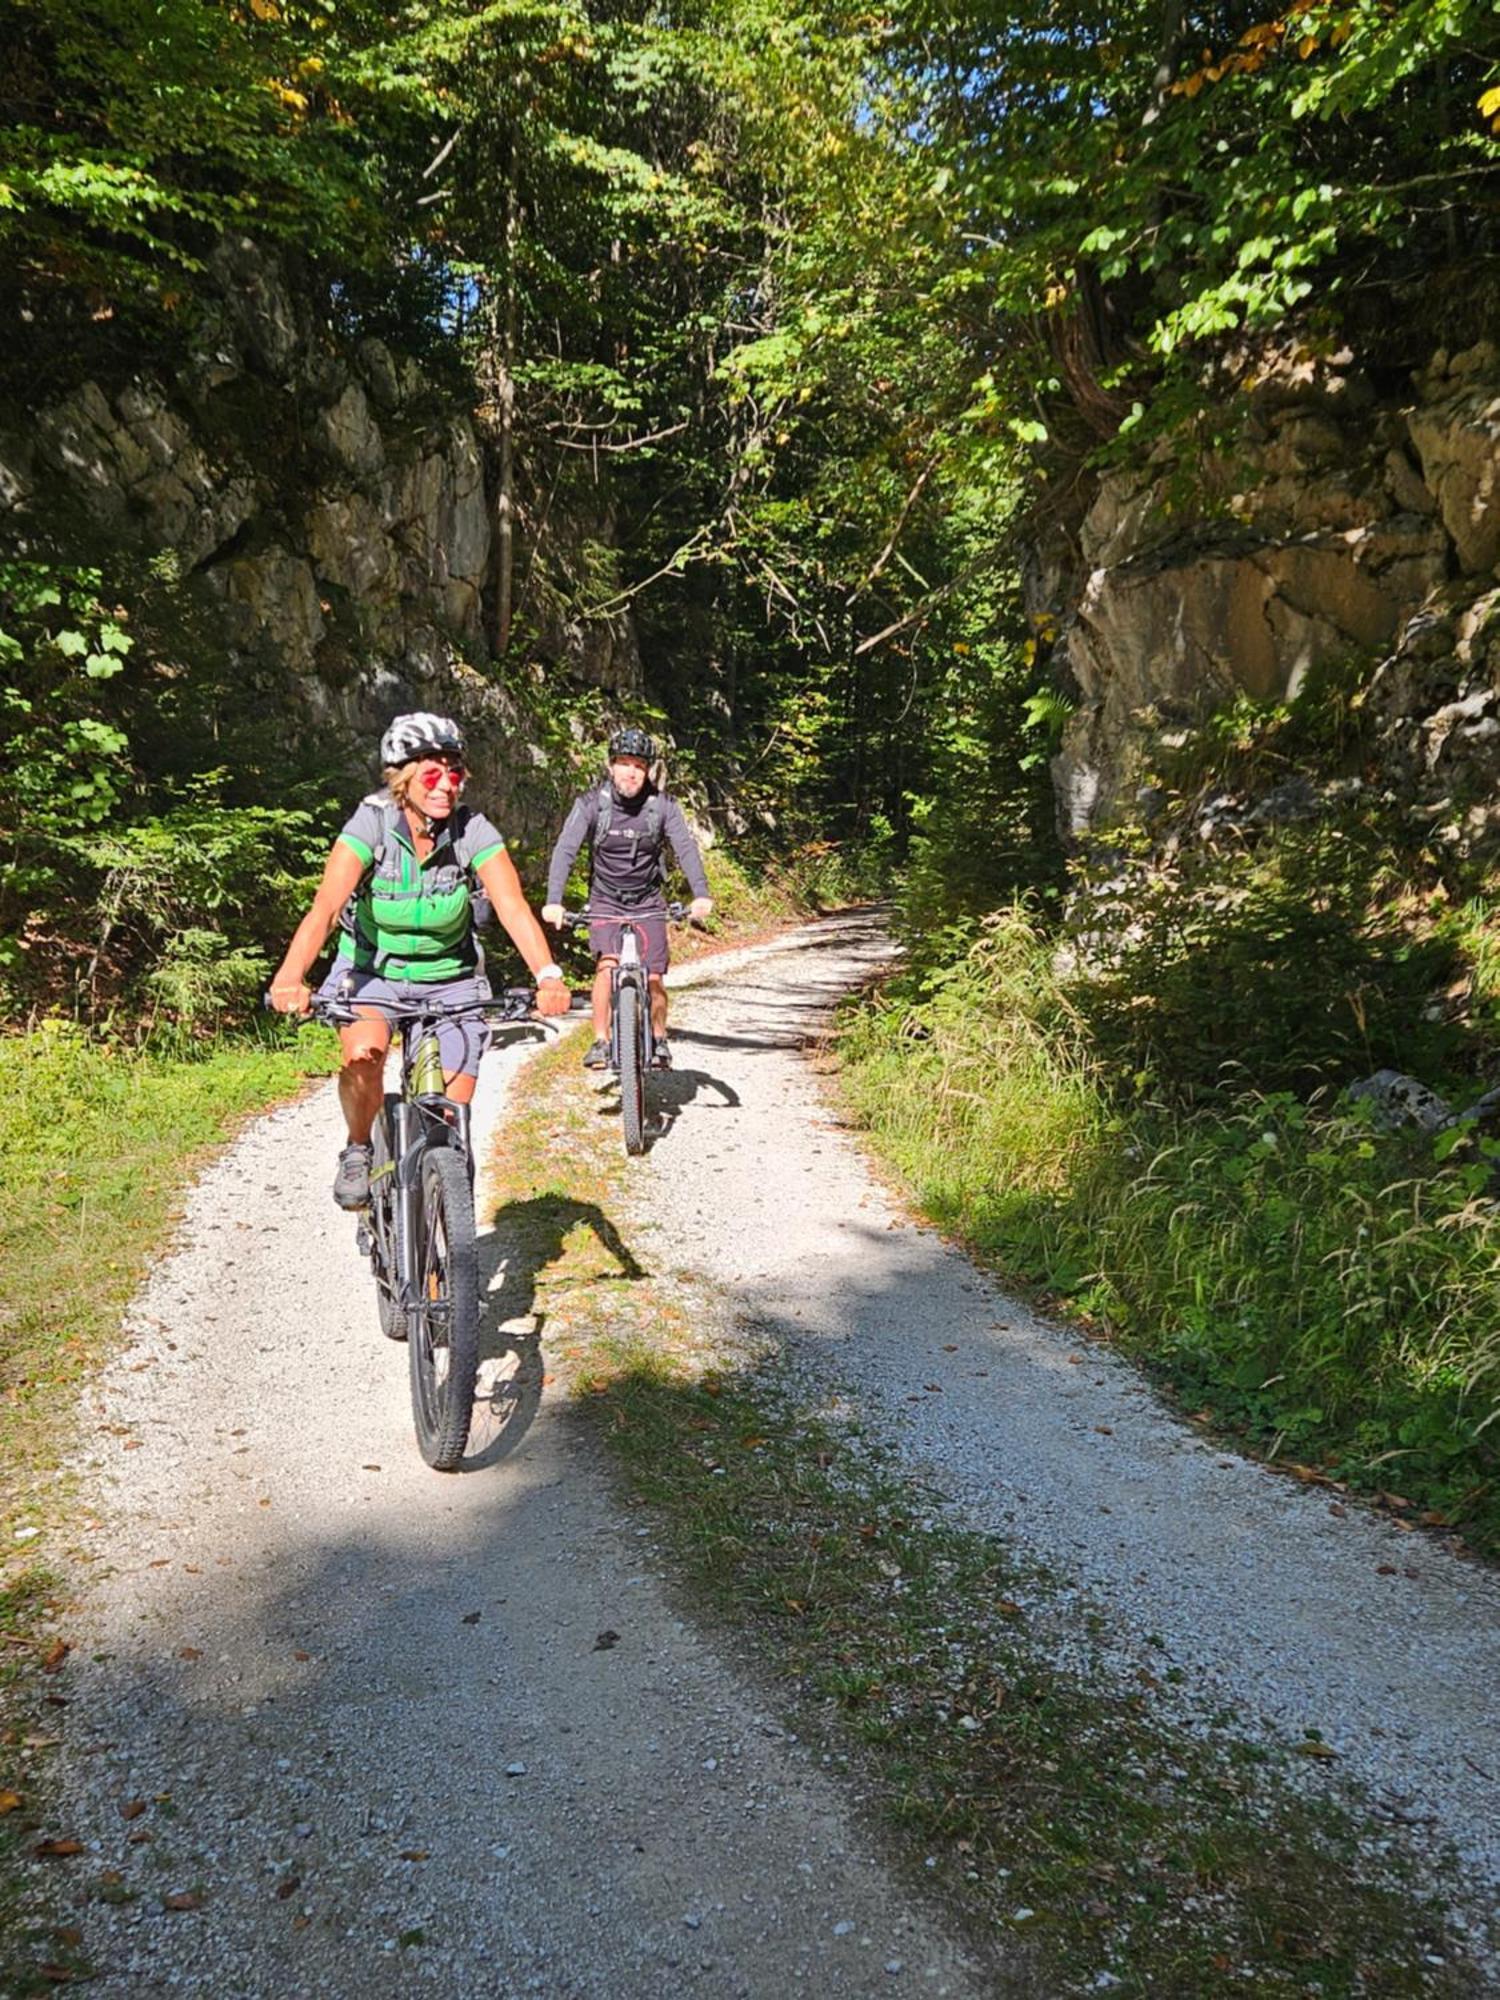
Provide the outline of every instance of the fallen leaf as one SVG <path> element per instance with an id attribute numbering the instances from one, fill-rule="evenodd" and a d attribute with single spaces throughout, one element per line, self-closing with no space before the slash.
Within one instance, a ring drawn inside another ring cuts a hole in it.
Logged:
<path id="1" fill-rule="evenodd" d="M 1011 1616 L 1022 1615 L 1022 1607 L 1014 1601 L 1007 1598 L 997 1600 L 994 1608 L 1003 1615 Z"/>
<path id="2" fill-rule="evenodd" d="M 71 1983 L 81 1975 L 77 1970 L 57 1962 L 48 1961 L 39 1964 L 37 1970 L 41 1977 L 54 1984 Z"/>
<path id="3" fill-rule="evenodd" d="M 301 1881 L 300 1877 L 294 1875 L 283 1879 L 276 1887 L 275 1895 L 278 1900 L 287 1900 L 300 1887 Z"/>
<path id="4" fill-rule="evenodd" d="M 1341 1502 L 1334 1502 L 1329 1505 L 1329 1510 L 1330 1515 L 1342 1518 L 1347 1516 L 1347 1509 Z"/>
<path id="5" fill-rule="evenodd" d="M 53 1838 L 43 1840 L 35 1845 L 33 1852 L 38 1858 L 70 1858 L 84 1852 L 84 1844 L 79 1840 L 67 1838 Z"/>
<path id="6" fill-rule="evenodd" d="M 170 1566 L 170 1559 L 162 1558 L 151 1561 L 148 1566 L 154 1569 Z"/>
<path id="7" fill-rule="evenodd" d="M 140 1829 L 127 1836 L 127 1844 L 133 1845 L 150 1844 L 154 1841 L 154 1835 L 148 1830 Z"/>
<path id="8" fill-rule="evenodd" d="M 958 1344 L 954 1343 L 947 1343 L 943 1345 L 943 1351 L 947 1353 L 958 1352 Z"/>
<path id="9" fill-rule="evenodd" d="M 1308 1739 L 1298 1743 L 1295 1747 L 1298 1753 L 1308 1757 L 1323 1761 L 1333 1760 L 1337 1758 L 1338 1753 L 1332 1746 L 1320 1740 Z"/>
<path id="10" fill-rule="evenodd" d="M 294 1650 L 293 1657 L 296 1662 L 307 1663 L 312 1657 L 306 1650 Z"/>
<path id="11" fill-rule="evenodd" d="M 20 1808 L 24 1803 L 22 1795 L 12 1791 L 0 1791 L 0 1817 Z"/>
<path id="12" fill-rule="evenodd" d="M 411 1848 L 413 1849 L 401 1850 L 399 1858 L 411 1862 L 421 1862 L 429 1858 L 430 1850 Z"/>
<path id="13" fill-rule="evenodd" d="M 923 1385 L 924 1390 L 930 1393 L 937 1393 L 941 1391 L 941 1385 L 934 1382 L 930 1382 Z"/>
<path id="14" fill-rule="evenodd" d="M 183 1891 L 164 1895 L 161 1900 L 163 1909 L 169 1911 L 195 1911 L 202 1907 L 203 1898 L 195 1892 Z"/>
<path id="15" fill-rule="evenodd" d="M 61 1668 L 72 1648 L 70 1643 L 59 1638 L 49 1649 L 41 1663 L 42 1671 L 49 1673 L 56 1672 Z"/>
<path id="16" fill-rule="evenodd" d="M 122 1804 L 119 1809 L 121 1817 L 127 1821 L 132 1821 L 140 1817 L 147 1809 L 146 1800 L 137 1798 Z"/>
<path id="17" fill-rule="evenodd" d="M 83 1939 L 81 1930 L 71 1927 L 61 1927 L 54 1932 L 54 1937 L 58 1943 L 71 1949 L 81 1946 Z"/>
<path id="18" fill-rule="evenodd" d="M 469 1626 L 475 1625 L 480 1621 L 482 1613 L 478 1610 L 463 1615 L 461 1622 Z"/>
<path id="19" fill-rule="evenodd" d="M 201 1659 L 202 1655 L 201 1649 L 191 1646 L 184 1646 L 179 1649 L 177 1657 L 187 1661 L 195 1661 Z"/>
<path id="20" fill-rule="evenodd" d="M 311 1919 L 302 1913 L 293 1918 L 293 1929 L 299 1931 L 305 1930 L 311 1924 Z"/>
<path id="21" fill-rule="evenodd" d="M 620 1634 L 612 1629 L 605 1629 L 598 1633 L 595 1640 L 593 1650 L 610 1650 L 619 1642 Z"/>
<path id="22" fill-rule="evenodd" d="M 137 1438 L 130 1438 L 124 1441 L 122 1448 L 125 1451 L 132 1451 L 141 1448 L 143 1441 Z"/>
<path id="23" fill-rule="evenodd" d="M 1387 1563 L 1383 1563 L 1376 1566 L 1376 1575 L 1392 1576 L 1398 1573 L 1397 1566 Z"/>
<path id="24" fill-rule="evenodd" d="M 361 1466 L 361 1469 L 368 1472 L 379 1472 L 383 1468 L 377 1463 L 366 1463 Z"/>
<path id="25" fill-rule="evenodd" d="M 1096 1425 L 1094 1428 L 1097 1434 L 1109 1436 L 1113 1435 L 1113 1427 L 1106 1425 Z"/>

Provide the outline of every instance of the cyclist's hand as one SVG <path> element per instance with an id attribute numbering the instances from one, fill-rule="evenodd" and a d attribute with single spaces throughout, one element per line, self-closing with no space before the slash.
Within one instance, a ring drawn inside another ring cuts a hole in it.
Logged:
<path id="1" fill-rule="evenodd" d="M 273 981 L 269 990 L 269 998 L 272 1008 L 280 1013 L 306 1015 L 311 1011 L 311 990 L 306 982 L 279 978 Z"/>
<path id="2" fill-rule="evenodd" d="M 701 924 L 705 922 L 712 913 L 714 906 L 711 897 L 696 897 L 690 904 L 688 914 L 693 921 Z"/>
<path id="3" fill-rule="evenodd" d="M 560 928 L 564 920 L 564 905 L 553 903 L 542 906 L 540 913 L 541 919 L 544 923 L 554 928 Z"/>
<path id="4" fill-rule="evenodd" d="M 571 1004 L 571 994 L 566 982 L 559 976 L 538 981 L 536 992 L 536 1005 L 538 1012 L 545 1016 L 557 1016 L 569 1012 Z"/>

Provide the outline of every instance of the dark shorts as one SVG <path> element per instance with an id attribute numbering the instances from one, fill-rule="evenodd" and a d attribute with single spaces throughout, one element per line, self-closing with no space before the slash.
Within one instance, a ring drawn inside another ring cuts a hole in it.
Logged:
<path id="1" fill-rule="evenodd" d="M 619 957 L 622 934 L 627 922 L 636 927 L 639 952 L 650 974 L 665 975 L 669 962 L 668 925 L 665 907 L 658 905 L 617 915 L 608 914 L 591 921 L 589 927 L 589 943 L 595 956 Z"/>
<path id="2" fill-rule="evenodd" d="M 458 980 L 430 983 L 388 980 L 375 973 L 352 970 L 337 959 L 319 989 L 319 997 L 385 1013 L 435 1000 L 444 1005 L 492 998 L 489 982 L 481 975 L 470 975 Z M 490 1027 L 484 1016 L 478 1015 L 466 1019 L 456 1018 L 438 1023 L 438 1036 L 445 1075 L 476 1076 L 490 1040 Z"/>

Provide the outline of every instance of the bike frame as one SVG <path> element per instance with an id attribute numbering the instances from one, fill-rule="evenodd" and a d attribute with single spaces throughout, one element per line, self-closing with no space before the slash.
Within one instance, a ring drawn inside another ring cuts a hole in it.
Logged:
<path id="1" fill-rule="evenodd" d="M 420 1295 L 417 1248 L 422 1216 L 421 1177 L 424 1157 L 435 1146 L 449 1147 L 460 1153 L 472 1186 L 474 1167 L 470 1138 L 470 1106 L 451 1099 L 445 1091 L 437 1021 L 486 1012 L 514 1021 L 529 1017 L 533 995 L 519 991 L 500 999 L 469 1005 L 395 1012 L 379 1009 L 401 1039 L 401 1079 L 399 1092 L 386 1092 L 379 1116 L 387 1157 L 372 1169 L 370 1207 L 360 1224 L 359 1241 L 363 1254 L 375 1253 L 376 1277 L 384 1276 L 395 1306 L 404 1313 L 430 1310 Z M 330 1025 L 346 1025 L 357 1017 L 355 1000 L 346 1005 L 318 1010 Z M 388 1195 L 380 1185 L 389 1177 L 392 1183 Z"/>
<path id="2" fill-rule="evenodd" d="M 641 935 L 634 921 L 621 916 L 622 931 L 618 961 L 611 969 L 611 1012 L 610 1067 L 618 1073 L 620 1065 L 618 995 L 623 984 L 635 987 L 640 996 L 639 1020 L 641 1024 L 641 1060 L 643 1067 L 649 1069 L 654 1052 L 655 1040 L 651 1016 L 649 976 L 641 956 Z"/>

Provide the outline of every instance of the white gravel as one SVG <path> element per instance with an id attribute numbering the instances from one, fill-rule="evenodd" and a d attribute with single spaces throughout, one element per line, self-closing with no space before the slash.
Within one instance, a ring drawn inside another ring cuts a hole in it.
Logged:
<path id="1" fill-rule="evenodd" d="M 1066 1633 L 1068 1604 L 1102 1610 L 1120 1663 L 1185 1677 L 1161 1696 L 1186 1717 L 1233 1709 L 1246 1732 L 1293 1743 L 1315 1730 L 1338 1752 L 1336 1765 L 1308 1764 L 1306 1783 L 1336 1785 L 1352 1774 L 1394 1822 L 1420 1827 L 1428 1845 L 1451 1839 L 1486 1902 L 1500 1874 L 1500 1575 L 1352 1503 L 1296 1483 L 1209 1443 L 1164 1409 L 1133 1367 L 1035 1315 L 885 1192 L 802 1052 L 825 1033 L 833 1001 L 887 962 L 890 946 L 872 918 L 851 915 L 797 934 L 751 969 L 674 1002 L 674 1123 L 645 1163 L 641 1212 L 741 1317 L 776 1338 L 840 1409 L 854 1408 L 978 1526 L 995 1532 L 1064 1579 L 1054 1634 Z"/>
<path id="2" fill-rule="evenodd" d="M 759 1691 L 677 1615 L 649 1531 L 611 1493 L 585 1427 L 549 1383 L 524 1274 L 505 1271 L 501 1236 L 485 1239 L 494 1320 L 503 1315 L 519 1349 L 497 1328 L 486 1376 L 499 1382 L 465 1473 L 444 1478 L 420 1464 L 411 1436 L 403 1351 L 378 1335 L 368 1274 L 328 1193 L 338 1133 L 330 1092 L 258 1120 L 204 1177 L 190 1199 L 175 1254 L 158 1269 L 132 1314 L 133 1341 L 98 1381 L 83 1413 L 97 1524 L 78 1572 L 79 1603 L 60 1629 L 75 1648 L 57 1679 L 62 1795 L 48 1834 L 86 1841 L 85 1854 L 35 1868 L 70 1903 L 102 1997 L 172 1991 L 210 1996 L 397 1995 L 417 1990 L 654 2000 L 664 1992 L 978 1995 L 991 1985 L 873 1849 L 848 1787 L 788 1734 Z M 514 1052 L 488 1061 L 479 1124 L 492 1125 Z"/>
<path id="3" fill-rule="evenodd" d="M 501 1237 L 486 1238 L 494 1354 L 495 1392 L 466 1472 L 445 1479 L 421 1466 L 411 1440 L 403 1351 L 382 1341 L 349 1223 L 328 1201 L 337 1117 L 327 1091 L 256 1122 L 205 1176 L 190 1201 L 177 1248 L 138 1301 L 131 1345 L 99 1380 L 85 1412 L 98 1514 L 60 1676 L 63 1798 L 51 1832 L 87 1841 L 85 1856 L 37 1866 L 70 1887 L 101 1997 L 168 1991 L 218 1996 L 396 1995 L 434 1984 L 495 1996 L 824 1995 L 996 1993 L 996 1969 L 976 1966 L 873 1848 L 849 1782 L 819 1768 L 739 1670 L 677 1616 L 648 1529 L 611 1494 L 586 1430 L 550 1385 L 525 1274 L 505 1271 Z M 1481 1881 L 1495 1883 L 1499 1579 L 1427 1541 L 1210 1447 L 1161 1409 L 1131 1369 L 1021 1308 L 885 1193 L 803 1056 L 837 996 L 881 963 L 889 947 L 869 918 L 845 917 L 686 973 L 672 1023 L 678 1069 L 655 1084 L 664 1130 L 632 1181 L 635 1215 L 612 1218 L 646 1263 L 695 1267 L 734 1323 L 770 1330 L 830 1402 L 843 1397 L 973 1520 L 1055 1569 L 1157 1673 L 1179 1667 L 1187 1708 L 1235 1706 L 1248 1729 L 1291 1739 L 1317 1728 L 1340 1754 L 1308 1782 L 1357 1775 L 1400 1816 L 1454 1842 Z M 479 1123 L 490 1126 L 517 1055 L 489 1061 Z"/>

